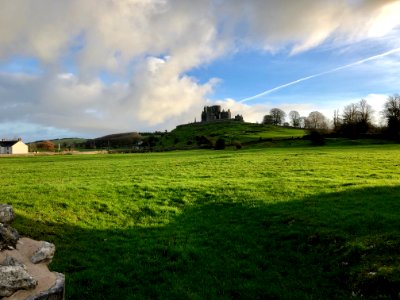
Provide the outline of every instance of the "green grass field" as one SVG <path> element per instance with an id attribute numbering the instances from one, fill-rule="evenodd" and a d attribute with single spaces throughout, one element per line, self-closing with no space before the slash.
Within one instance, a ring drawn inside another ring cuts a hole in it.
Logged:
<path id="1" fill-rule="evenodd" d="M 12 204 L 17 215 L 14 225 L 21 234 L 56 243 L 57 251 L 51 269 L 67 274 L 66 299 L 355 299 L 365 297 L 371 299 L 397 299 L 400 291 L 400 145 L 361 145 L 353 146 L 280 148 L 218 151 L 207 150 L 120 155 L 77 155 L 0 158 L 1 202 Z"/>

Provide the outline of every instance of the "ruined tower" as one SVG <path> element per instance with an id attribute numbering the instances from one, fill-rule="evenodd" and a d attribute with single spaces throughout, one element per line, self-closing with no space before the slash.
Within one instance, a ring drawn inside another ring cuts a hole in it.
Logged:
<path id="1" fill-rule="evenodd" d="M 221 106 L 219 105 L 215 105 L 213 106 L 205 106 L 203 111 L 201 115 L 201 120 L 202 122 L 206 122 L 218 120 L 224 120 L 231 119 L 231 113 L 229 109 L 227 111 L 223 110 L 221 112 Z"/>

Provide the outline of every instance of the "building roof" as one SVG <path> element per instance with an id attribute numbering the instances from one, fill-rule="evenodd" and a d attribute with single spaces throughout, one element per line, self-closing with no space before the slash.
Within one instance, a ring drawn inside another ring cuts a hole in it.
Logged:
<path id="1" fill-rule="evenodd" d="M 11 147 L 20 141 L 21 140 L 0 140 L 0 147 Z"/>

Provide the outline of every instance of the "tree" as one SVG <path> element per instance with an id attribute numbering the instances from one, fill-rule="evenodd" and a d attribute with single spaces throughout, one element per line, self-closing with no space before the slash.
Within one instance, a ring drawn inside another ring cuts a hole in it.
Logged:
<path id="1" fill-rule="evenodd" d="M 291 111 L 289 114 L 290 121 L 293 127 L 300 127 L 300 114 L 296 111 Z"/>
<path id="2" fill-rule="evenodd" d="M 53 151 L 55 150 L 55 146 L 53 142 L 49 141 L 41 141 L 43 142 L 38 142 L 36 145 L 37 149 L 48 151 Z"/>
<path id="3" fill-rule="evenodd" d="M 317 111 L 312 111 L 306 119 L 305 122 L 305 127 L 309 129 L 327 129 L 328 127 L 326 117 L 321 113 Z"/>
<path id="4" fill-rule="evenodd" d="M 283 124 L 284 121 L 286 116 L 286 113 L 282 110 L 278 108 L 274 108 L 270 110 L 270 114 L 272 118 L 272 121 L 273 125 L 279 125 Z"/>
<path id="5" fill-rule="evenodd" d="M 305 128 L 306 126 L 306 120 L 307 118 L 303 116 L 299 118 L 299 128 Z"/>
<path id="6" fill-rule="evenodd" d="M 333 120 L 334 129 L 335 131 L 339 130 L 340 127 L 342 123 L 341 117 L 340 119 L 339 115 L 339 111 L 338 109 L 334 111 L 334 115 Z"/>
<path id="7" fill-rule="evenodd" d="M 357 104 L 353 103 L 344 107 L 343 114 L 342 113 L 343 123 L 346 124 L 356 124 L 358 120 L 358 108 Z"/>
<path id="8" fill-rule="evenodd" d="M 349 136 L 355 138 L 362 134 L 367 133 L 372 126 L 372 117 L 373 111 L 370 105 L 368 105 L 366 99 L 362 99 L 357 103 L 353 103 L 349 105 L 345 106 L 342 116 L 343 120 L 341 126 L 341 130 L 344 135 Z"/>
<path id="9" fill-rule="evenodd" d="M 372 126 L 372 116 L 373 112 L 372 108 L 367 102 L 365 99 L 361 99 L 359 103 L 358 104 L 358 120 L 357 127 L 359 132 L 362 133 L 366 133 Z"/>
<path id="10" fill-rule="evenodd" d="M 358 102 L 359 112 L 359 121 L 363 123 L 371 123 L 372 121 L 372 116 L 373 112 L 372 108 L 367 102 L 365 99 L 361 99 L 359 103 Z"/>
<path id="11" fill-rule="evenodd" d="M 268 125 L 272 125 L 273 123 L 273 119 L 271 115 L 265 115 L 263 119 L 262 124 Z"/>
<path id="12" fill-rule="evenodd" d="M 390 134 L 394 135 L 398 135 L 400 131 L 400 96 L 399 94 L 395 94 L 393 95 L 388 97 L 388 98 L 384 106 L 383 114 L 387 121 L 388 131 L 389 129 Z"/>

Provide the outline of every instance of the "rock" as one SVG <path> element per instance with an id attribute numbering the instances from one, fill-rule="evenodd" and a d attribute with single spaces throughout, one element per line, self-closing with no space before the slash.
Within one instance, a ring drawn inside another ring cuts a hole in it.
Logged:
<path id="1" fill-rule="evenodd" d="M 20 266 L 0 266 L 0 296 L 3 297 L 12 295 L 15 291 L 23 289 L 32 289 L 36 287 L 37 281 L 30 276 L 24 268 Z"/>
<path id="2" fill-rule="evenodd" d="M 23 237 L 20 239 L 18 232 L 9 225 L 14 219 L 14 214 L 12 206 L 4 204 L 0 204 L 0 299 L 9 300 L 64 300 L 65 278 L 63 274 L 52 272 L 48 269 L 48 265 L 51 261 L 55 252 L 55 245 L 44 241 L 37 241 Z"/>
<path id="3" fill-rule="evenodd" d="M 1 265 L 6 266 L 19 266 L 25 269 L 26 271 L 26 266 L 18 260 L 11 256 L 7 255 L 3 262 L 2 261 Z"/>
<path id="4" fill-rule="evenodd" d="M 33 255 L 31 258 L 32 263 L 36 264 L 45 261 L 51 261 L 54 255 L 55 251 L 55 245 L 51 243 L 43 241 L 42 244 Z"/>
<path id="5" fill-rule="evenodd" d="M 15 248 L 19 238 L 19 235 L 17 231 L 9 225 L 0 223 L 0 250 L 9 249 L 10 247 Z"/>
<path id="6" fill-rule="evenodd" d="M 56 281 L 54 285 L 49 289 L 40 293 L 40 294 L 28 298 L 25 300 L 62 300 L 64 299 L 65 285 L 65 277 L 62 273 L 53 272 L 56 276 Z"/>
<path id="7" fill-rule="evenodd" d="M 11 205 L 4 204 L 0 204 L 0 223 L 4 223 L 9 224 L 13 221 L 15 216 Z"/>

